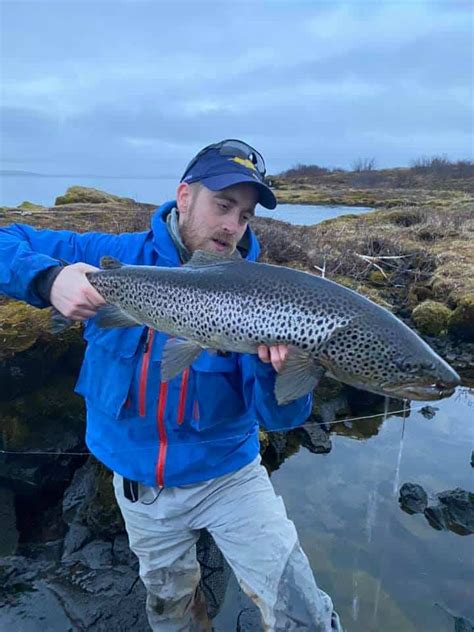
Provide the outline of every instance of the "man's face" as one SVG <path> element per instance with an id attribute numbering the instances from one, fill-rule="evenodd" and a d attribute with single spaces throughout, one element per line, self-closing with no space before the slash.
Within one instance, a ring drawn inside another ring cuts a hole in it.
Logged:
<path id="1" fill-rule="evenodd" d="M 179 227 L 182 239 L 187 248 L 192 252 L 201 250 L 231 254 L 244 234 L 250 219 L 254 216 L 258 195 L 256 187 L 251 184 L 241 183 L 216 192 L 209 190 L 204 186 L 194 189 L 186 184 L 179 184 L 177 195 L 179 218 Z"/>

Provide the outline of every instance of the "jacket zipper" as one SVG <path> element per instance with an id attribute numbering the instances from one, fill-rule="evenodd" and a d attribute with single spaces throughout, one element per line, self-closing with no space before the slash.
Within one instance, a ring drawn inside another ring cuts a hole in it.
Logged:
<path id="1" fill-rule="evenodd" d="M 147 383 L 150 359 L 152 346 L 155 333 L 154 329 L 148 329 L 148 330 L 141 367 L 139 383 L 139 403 L 138 401 L 139 415 L 144 418 L 146 414 L 146 395 Z"/>
<path id="2" fill-rule="evenodd" d="M 156 470 L 156 477 L 158 486 L 164 487 L 164 471 L 167 449 L 167 439 L 164 416 L 166 407 L 166 403 L 168 384 L 167 382 L 161 382 L 160 385 L 158 405 L 157 416 L 159 443 L 159 451 Z"/>
<path id="3" fill-rule="evenodd" d="M 185 408 L 189 375 L 190 369 L 188 368 L 183 371 L 181 383 L 178 411 L 177 420 L 178 425 L 181 425 L 183 423 L 184 419 Z"/>

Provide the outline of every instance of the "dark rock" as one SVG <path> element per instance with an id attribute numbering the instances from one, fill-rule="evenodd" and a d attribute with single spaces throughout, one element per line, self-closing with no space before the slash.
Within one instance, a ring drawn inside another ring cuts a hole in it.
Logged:
<path id="1" fill-rule="evenodd" d="M 313 453 L 328 453 L 332 450 L 332 445 L 329 433 L 322 428 L 319 424 L 311 423 L 306 423 L 297 430 L 301 436 L 301 444 Z"/>
<path id="2" fill-rule="evenodd" d="M 0 420 L 2 448 L 8 453 L 0 455 L 0 478 L 7 480 L 10 488 L 25 498 L 30 498 L 38 505 L 41 496 L 52 494 L 61 495 L 71 479 L 74 471 L 84 458 L 73 453 L 84 451 L 84 438 L 85 418 L 82 398 L 73 393 L 74 379 L 69 376 L 60 376 L 52 380 L 42 389 L 31 391 L 26 386 L 24 396 L 0 404 Z"/>
<path id="3" fill-rule="evenodd" d="M 454 632 L 474 632 L 474 622 L 468 619 L 463 617 L 456 614 L 450 609 L 441 604 L 437 603 L 436 605 L 450 616 L 454 621 Z"/>
<path id="4" fill-rule="evenodd" d="M 401 486 L 400 491 L 399 502 L 402 509 L 408 513 L 412 514 L 417 513 L 423 513 L 427 507 L 428 501 L 427 493 L 425 491 L 420 485 L 411 483 L 405 483 Z"/>
<path id="5" fill-rule="evenodd" d="M 128 536 L 124 533 L 116 536 L 113 543 L 113 554 L 115 563 L 125 565 L 131 568 L 136 567 L 138 570 L 138 559 L 129 547 Z"/>
<path id="6" fill-rule="evenodd" d="M 434 407 L 427 405 L 420 409 L 420 412 L 424 418 L 429 419 L 429 420 L 435 417 L 436 413 L 439 409 L 439 408 Z"/>
<path id="7" fill-rule="evenodd" d="M 210 533 L 203 528 L 196 546 L 196 551 L 197 559 L 201 567 L 201 573 L 200 588 L 206 600 L 207 611 L 210 618 L 215 618 L 219 612 L 222 605 L 231 573 L 231 569 Z"/>
<path id="8" fill-rule="evenodd" d="M 115 499 L 112 484 L 112 473 L 91 457 L 82 467 L 75 472 L 71 485 L 66 492 L 63 501 L 63 518 L 69 525 L 78 524 L 89 529 L 92 537 L 96 537 L 108 539 L 124 531 L 123 519 Z"/>
<path id="9" fill-rule="evenodd" d="M 63 499 L 63 519 L 67 524 L 72 525 L 76 520 L 83 506 L 88 500 L 93 493 L 95 478 L 95 471 L 91 458 L 74 473 L 71 483 L 65 492 Z"/>
<path id="10" fill-rule="evenodd" d="M 73 523 L 70 527 L 65 537 L 64 542 L 62 558 L 64 560 L 68 558 L 72 554 L 79 550 L 92 539 L 92 533 L 89 528 L 81 524 Z"/>
<path id="11" fill-rule="evenodd" d="M 443 507 L 447 513 L 450 529 L 459 533 L 463 531 L 467 534 L 474 533 L 474 493 L 468 492 L 457 487 L 456 489 L 439 493 L 438 498 Z"/>
<path id="12" fill-rule="evenodd" d="M 94 540 L 78 551 L 69 555 L 66 563 L 71 564 L 75 562 L 80 562 L 85 566 L 93 570 L 112 567 L 112 543 L 98 540 Z"/>
<path id="13" fill-rule="evenodd" d="M 241 610 L 237 619 L 237 623 L 236 632 L 260 632 L 262 628 L 261 617 L 260 613 L 257 607 L 251 607 Z"/>
<path id="14" fill-rule="evenodd" d="M 424 511 L 425 516 L 432 527 L 438 530 L 450 530 L 460 535 L 466 535 L 474 533 L 474 494 L 458 488 L 436 494 L 439 501 L 438 505 L 429 506 Z"/>
<path id="15" fill-rule="evenodd" d="M 472 451 L 471 454 L 471 462 L 470 460 L 471 467 L 474 467 L 474 451 Z"/>
<path id="16" fill-rule="evenodd" d="M 14 500 L 14 495 L 12 491 L 0 486 L 0 557 L 14 554 L 17 548 L 19 536 L 16 526 L 16 518 Z"/>
<path id="17" fill-rule="evenodd" d="M 424 510 L 424 514 L 429 523 L 434 529 L 439 530 L 448 530 L 448 518 L 447 513 L 444 507 L 437 505 L 428 507 Z"/>
<path id="18" fill-rule="evenodd" d="M 17 630 L 21 621 L 21 630 L 25 632 L 37 632 L 41 620 L 41 629 L 62 632 L 80 630 L 95 632 L 141 630 L 148 630 L 145 611 L 145 591 L 134 569 L 121 565 L 108 564 L 107 568 L 91 569 L 79 561 L 74 566 L 35 560 L 19 556 L 2 559 L 0 571 L 0 607 L 2 607 L 1 629 Z"/>

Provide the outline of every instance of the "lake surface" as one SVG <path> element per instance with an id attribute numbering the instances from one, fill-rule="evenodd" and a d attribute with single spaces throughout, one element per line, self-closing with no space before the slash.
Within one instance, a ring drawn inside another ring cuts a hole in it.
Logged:
<path id="1" fill-rule="evenodd" d="M 130 197 L 138 201 L 158 204 L 175 197 L 177 182 L 175 178 L 106 178 L 102 177 L 88 178 L 73 176 L 68 177 L 60 176 L 24 176 L 0 175 L 0 206 L 17 206 L 25 200 L 47 206 L 53 205 L 56 197 L 63 194 L 69 187 L 77 185 L 99 189 L 119 196 Z M 364 207 L 322 206 L 281 204 L 274 210 L 268 210 L 258 205 L 257 212 L 259 216 L 274 218 L 300 225 L 308 225 L 346 213 L 364 213 L 372 209 Z"/>
<path id="2" fill-rule="evenodd" d="M 347 632 L 453 632 L 455 623 L 435 603 L 442 604 L 460 615 L 474 619 L 474 600 L 471 595 L 474 584 L 474 556 L 473 537 L 433 529 L 422 514 L 409 515 L 399 508 L 397 491 L 404 482 L 420 483 L 430 495 L 458 487 L 472 491 L 473 470 L 469 459 L 474 445 L 474 391 L 463 387 L 451 398 L 430 404 L 438 409 L 433 419 L 428 420 L 418 411 L 424 403 L 414 401 L 409 418 L 388 417 L 386 421 L 369 419 L 353 422 L 352 437 L 332 434 L 333 450 L 327 455 L 313 454 L 303 448 L 288 459 L 271 477 L 276 490 L 284 499 L 289 516 L 294 520 L 303 546 L 310 560 L 319 585 L 332 596 Z M 374 434 L 363 440 L 353 438 L 364 430 Z"/>

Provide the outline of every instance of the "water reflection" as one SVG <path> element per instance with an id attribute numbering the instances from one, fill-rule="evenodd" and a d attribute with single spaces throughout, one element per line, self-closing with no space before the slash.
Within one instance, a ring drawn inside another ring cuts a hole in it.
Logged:
<path id="1" fill-rule="evenodd" d="M 471 421 L 473 397 L 466 389 L 461 389 L 460 395 L 438 402 L 435 415 L 422 413 L 423 403 L 411 406 L 404 418 L 401 412 L 394 414 L 389 410 L 400 409 L 399 402 L 388 402 L 387 418 L 384 423 L 384 401 L 376 402 L 378 416 L 353 421 L 350 426 L 342 422 L 330 427 L 331 451 L 323 455 L 314 455 L 290 442 L 284 466 L 273 472 L 272 480 L 276 490 L 283 496 L 290 516 L 294 521 L 319 583 L 333 598 L 347 628 L 350 632 L 390 631 L 443 632 L 453 629 L 453 621 L 435 607 L 435 602 L 443 603 L 459 617 L 474 619 L 474 607 L 470 593 L 473 557 L 471 540 L 449 531 L 442 532 L 432 529 L 423 515 L 410 515 L 400 510 L 398 499 L 398 481 L 416 480 L 428 490 L 469 489 L 472 472 L 469 461 L 474 435 Z M 278 454 L 285 455 L 285 448 L 279 445 Z"/>

